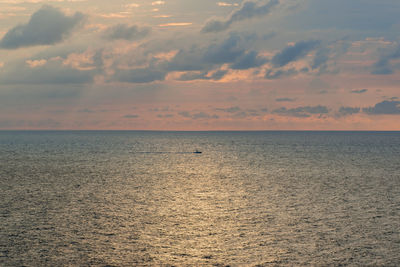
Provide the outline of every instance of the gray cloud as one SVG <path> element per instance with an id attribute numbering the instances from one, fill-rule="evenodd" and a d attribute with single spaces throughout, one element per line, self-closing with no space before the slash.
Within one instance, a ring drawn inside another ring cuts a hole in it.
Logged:
<path id="1" fill-rule="evenodd" d="M 192 113 L 185 111 L 183 111 L 178 113 L 179 115 L 186 118 L 190 118 L 195 120 L 200 119 L 217 119 L 220 117 L 217 115 L 211 115 L 204 112 L 200 112 L 192 114 Z"/>
<path id="2" fill-rule="evenodd" d="M 183 81 L 200 80 L 212 80 L 217 81 L 221 79 L 225 76 L 228 71 L 226 70 L 218 70 L 215 72 L 211 75 L 210 76 L 208 72 L 203 72 L 197 73 L 199 72 L 191 73 L 193 72 L 185 73 L 179 77 L 179 80 Z"/>
<path id="3" fill-rule="evenodd" d="M 338 112 L 338 115 L 341 116 L 346 116 L 359 113 L 361 109 L 358 107 L 341 107 Z"/>
<path id="4" fill-rule="evenodd" d="M 363 111 L 364 112 L 371 115 L 381 115 L 388 114 L 388 115 L 392 114 L 396 114 L 396 115 L 400 114 L 400 101 L 389 101 L 385 100 L 385 101 L 378 103 L 373 107 L 364 108 Z"/>
<path id="5" fill-rule="evenodd" d="M 258 55 L 258 52 L 254 51 L 250 51 L 241 55 L 237 60 L 237 61 L 232 64 L 232 69 L 240 69 L 240 70 L 253 68 L 262 66 L 263 65 L 268 61 L 267 59 Z"/>
<path id="6" fill-rule="evenodd" d="M 157 117 L 160 118 L 172 118 L 175 116 L 172 114 L 158 114 Z"/>
<path id="7" fill-rule="evenodd" d="M 218 64 L 229 63 L 233 62 L 245 53 L 245 49 L 240 44 L 241 40 L 242 40 L 240 36 L 233 33 L 230 37 L 219 44 L 213 44 L 208 47 L 204 55 L 205 60 L 208 62 Z"/>
<path id="8" fill-rule="evenodd" d="M 371 74 L 380 75 L 389 75 L 394 73 L 394 69 L 396 69 L 396 66 L 393 66 L 391 62 L 393 60 L 399 59 L 400 57 L 400 45 L 399 45 L 393 50 L 387 51 L 383 54 L 380 57 L 373 65 Z"/>
<path id="9" fill-rule="evenodd" d="M 236 22 L 264 16 L 270 13 L 271 9 L 275 6 L 279 4 L 279 0 L 271 0 L 267 3 L 262 5 L 258 5 L 256 1 L 248 1 L 244 2 L 242 6 L 237 10 L 232 13 L 227 20 L 221 20 L 213 19 L 207 22 L 205 26 L 203 27 L 202 32 L 206 33 L 211 32 L 218 32 L 226 30 L 234 23 Z"/>
<path id="10" fill-rule="evenodd" d="M 0 84 L 78 84 L 89 83 L 93 81 L 93 76 L 99 71 L 95 69 L 91 70 L 79 70 L 63 64 L 62 60 L 49 60 L 43 66 L 31 67 L 27 66 L 25 62 L 16 64 L 16 65 L 11 67 L 3 73 L 0 72 Z"/>
<path id="11" fill-rule="evenodd" d="M 310 52 L 314 50 L 319 45 L 320 41 L 312 40 L 308 41 L 300 41 L 296 43 L 294 44 L 296 45 L 286 47 L 282 51 L 278 53 L 272 58 L 272 62 L 273 66 L 278 67 L 282 67 L 290 63 L 291 62 L 295 61 L 304 57 Z"/>
<path id="12" fill-rule="evenodd" d="M 263 113 L 267 112 L 267 110 L 265 109 L 261 109 L 260 111 L 255 109 L 250 109 L 244 110 L 238 106 L 231 106 L 233 107 L 223 108 L 217 108 L 214 110 L 222 112 L 229 113 L 231 117 L 236 118 L 241 118 L 256 117 L 260 116 L 260 112 Z"/>
<path id="13" fill-rule="evenodd" d="M 134 25 L 133 26 L 129 26 L 125 24 L 117 24 L 107 29 L 104 33 L 104 37 L 110 40 L 116 40 L 120 39 L 129 40 L 137 40 L 141 39 L 145 37 L 150 33 L 151 29 L 148 27 L 139 28 L 138 26 Z"/>
<path id="14" fill-rule="evenodd" d="M 134 115 L 129 114 L 124 116 L 123 117 L 123 118 L 132 119 L 140 118 L 139 117 L 139 115 L 133 114 Z"/>
<path id="15" fill-rule="evenodd" d="M 377 61 L 372 67 L 373 67 L 371 74 L 380 75 L 386 75 L 393 74 L 393 72 L 394 72 L 390 63 L 390 59 L 385 57 L 383 57 Z"/>
<path id="16" fill-rule="evenodd" d="M 26 47 L 40 45 L 50 45 L 58 43 L 64 40 L 80 22 L 82 22 L 84 18 L 83 14 L 78 12 L 71 16 L 67 16 L 58 9 L 47 5 L 44 6 L 32 15 L 28 23 L 19 25 L 9 30 L 4 36 L 0 42 L 0 47 L 6 49 L 16 49 L 22 47 Z"/>
<path id="17" fill-rule="evenodd" d="M 292 68 L 291 69 L 285 70 L 278 70 L 276 71 L 272 70 L 268 70 L 265 75 L 264 77 L 271 80 L 289 76 L 295 75 L 299 72 L 296 69 Z"/>
<path id="18" fill-rule="evenodd" d="M 182 49 L 176 54 L 174 58 L 162 67 L 167 71 L 198 71 L 195 73 L 186 73 L 181 76 L 180 79 L 185 81 L 198 79 L 211 80 L 219 80 L 228 72 L 225 70 L 220 70 L 213 73 L 210 77 L 209 73 L 224 64 L 229 64 L 232 69 L 246 69 L 258 67 L 264 64 L 268 60 L 263 57 L 259 56 L 258 52 L 254 51 L 248 51 L 246 48 L 246 40 L 237 34 L 231 33 L 228 38 L 218 43 L 214 43 L 204 48 L 194 46 L 187 50 Z"/>
<path id="19" fill-rule="evenodd" d="M 240 112 L 241 110 L 241 108 L 237 106 L 232 106 L 234 107 L 224 108 L 216 108 L 217 111 L 221 111 L 229 113 L 233 113 Z"/>
<path id="20" fill-rule="evenodd" d="M 319 68 L 319 73 L 323 72 L 328 68 L 327 63 L 329 59 L 329 57 L 330 49 L 326 48 L 320 48 L 316 53 L 312 64 L 311 67 L 313 70 Z"/>
<path id="21" fill-rule="evenodd" d="M 358 94 L 362 94 L 367 92 L 369 90 L 367 89 L 362 89 L 358 90 L 352 90 L 351 93 Z"/>
<path id="22" fill-rule="evenodd" d="M 319 105 L 317 106 L 306 106 L 289 109 L 288 109 L 284 107 L 277 109 L 276 109 L 271 113 L 282 115 L 297 117 L 309 117 L 312 115 L 318 114 L 320 115 L 329 113 L 328 107 Z"/>
<path id="23" fill-rule="evenodd" d="M 297 100 L 294 98 L 278 98 L 274 100 L 277 102 L 294 102 Z"/>
<path id="24" fill-rule="evenodd" d="M 257 117 L 261 115 L 256 111 L 254 110 L 248 110 L 246 111 L 242 111 L 238 112 L 233 115 L 234 118 L 242 118 Z"/>
<path id="25" fill-rule="evenodd" d="M 156 81 L 162 81 L 164 80 L 167 73 L 165 71 L 159 70 L 153 67 L 150 67 L 146 68 L 140 68 L 129 70 L 122 70 L 120 69 L 115 72 L 113 79 L 119 81 L 119 82 L 136 83 L 148 83 Z"/>

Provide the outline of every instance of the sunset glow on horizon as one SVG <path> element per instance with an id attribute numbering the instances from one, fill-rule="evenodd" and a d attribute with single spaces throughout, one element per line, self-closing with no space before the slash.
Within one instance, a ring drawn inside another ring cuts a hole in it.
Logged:
<path id="1" fill-rule="evenodd" d="M 0 2 L 0 130 L 30 130 L 34 129 L 73 130 L 277 130 L 400 130 L 400 17 L 400 2 L 392 0 L 359 0 L 349 1 L 307 0 L 299 2 L 294 0 L 198 1 L 176 0 L 157 1 L 99 0 L 15 0 Z"/>

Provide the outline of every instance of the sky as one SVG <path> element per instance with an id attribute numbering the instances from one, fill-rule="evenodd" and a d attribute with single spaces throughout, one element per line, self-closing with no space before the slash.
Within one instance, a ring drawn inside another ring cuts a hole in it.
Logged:
<path id="1" fill-rule="evenodd" d="M 0 0 L 0 130 L 19 129 L 162 130 L 400 130 L 400 15 L 400 0 L 224 0 L 167 0 L 163 1 L 137 0 Z"/>

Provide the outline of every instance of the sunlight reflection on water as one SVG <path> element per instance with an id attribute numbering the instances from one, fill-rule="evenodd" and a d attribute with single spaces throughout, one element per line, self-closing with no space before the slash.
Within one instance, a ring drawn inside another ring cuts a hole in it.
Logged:
<path id="1" fill-rule="evenodd" d="M 400 222 L 400 133 L 392 133 L 179 133 L 103 132 L 10 133 L 0 132 L 1 223 L 0 263 L 5 266 L 78 265 L 113 266 L 152 265 L 212 265 L 216 266 L 263 265 L 396 265 L 400 262 Z M 202 154 L 191 153 L 197 148 L 201 148 Z"/>

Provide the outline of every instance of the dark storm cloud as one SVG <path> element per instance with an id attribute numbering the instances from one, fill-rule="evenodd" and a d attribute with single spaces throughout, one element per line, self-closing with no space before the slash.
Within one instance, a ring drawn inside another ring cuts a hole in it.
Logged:
<path id="1" fill-rule="evenodd" d="M 104 32 L 104 36 L 106 39 L 113 40 L 123 39 L 126 40 L 137 40 L 141 39 L 145 37 L 150 33 L 151 29 L 147 27 L 139 28 L 138 26 L 134 25 L 133 26 L 129 26 L 125 24 L 118 24 L 109 28 Z"/>
<path id="2" fill-rule="evenodd" d="M 292 46 L 289 46 L 285 48 L 280 52 L 275 55 L 272 59 L 272 63 L 274 67 L 282 67 L 290 63 L 291 62 L 295 61 L 304 57 L 310 52 L 317 48 L 317 47 L 320 43 L 320 41 L 312 40 L 308 41 L 300 41 L 296 43 Z"/>
<path id="3" fill-rule="evenodd" d="M 282 115 L 297 117 L 309 117 L 313 115 L 319 114 L 320 115 L 329 113 L 328 107 L 319 105 L 317 106 L 306 106 L 289 109 L 285 107 L 279 108 L 280 109 L 276 109 L 271 113 Z"/>
<path id="4" fill-rule="evenodd" d="M 361 109 L 358 107 L 341 107 L 338 112 L 338 115 L 341 116 L 346 116 L 359 113 Z"/>
<path id="5" fill-rule="evenodd" d="M 367 92 L 369 90 L 367 89 L 363 89 L 359 90 L 352 90 L 351 93 L 356 94 L 362 94 Z"/>
<path id="6" fill-rule="evenodd" d="M 44 6 L 32 15 L 28 23 L 19 25 L 9 30 L 0 42 L 0 47 L 6 49 L 16 49 L 22 47 L 26 47 L 40 45 L 50 45 L 58 43 L 71 34 L 72 30 L 84 19 L 84 15 L 78 12 L 71 16 L 67 16 L 58 9 L 47 5 Z"/>
<path id="7" fill-rule="evenodd" d="M 232 13 L 227 20 L 221 20 L 213 19 L 207 22 L 205 26 L 203 27 L 202 32 L 206 33 L 209 32 L 218 32 L 226 30 L 234 23 L 240 21 L 246 20 L 258 17 L 262 17 L 270 13 L 271 9 L 275 6 L 279 4 L 279 0 L 270 0 L 268 3 L 260 5 L 254 1 L 248 1 L 244 2 L 242 6 L 237 10 Z"/>
<path id="8" fill-rule="evenodd" d="M 364 108 L 363 111 L 364 112 L 371 115 L 382 115 L 386 114 L 391 115 L 389 114 L 395 115 L 399 115 L 400 113 L 400 101 L 389 101 L 385 100 L 385 101 L 378 103 L 373 107 Z"/>

